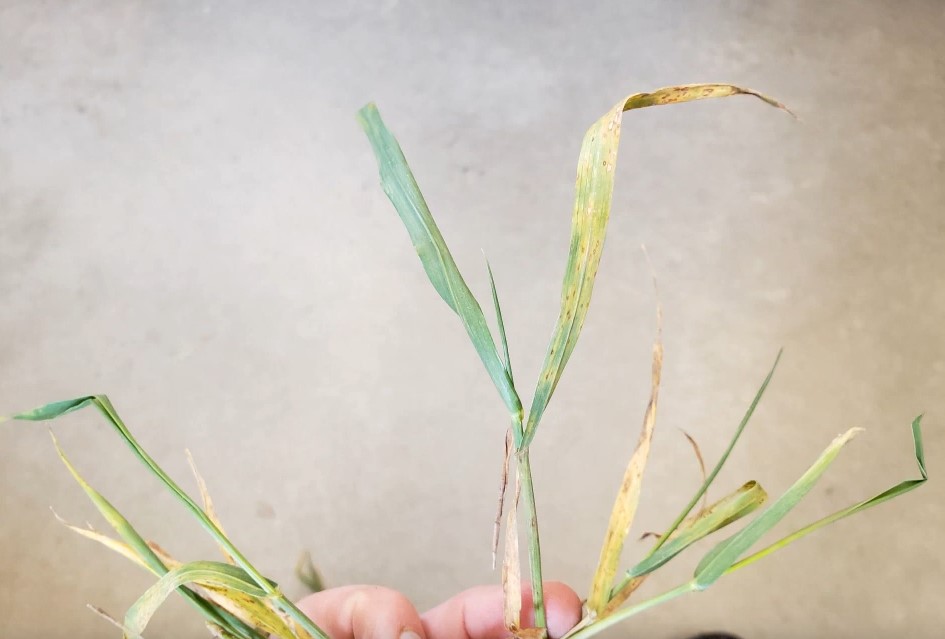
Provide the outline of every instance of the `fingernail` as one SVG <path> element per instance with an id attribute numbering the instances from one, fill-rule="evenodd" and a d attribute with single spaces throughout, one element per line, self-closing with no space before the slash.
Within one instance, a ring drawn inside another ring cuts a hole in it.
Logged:
<path id="1" fill-rule="evenodd" d="M 399 639 L 420 639 L 420 636 L 415 632 L 409 629 L 405 629 L 407 630 L 402 631 L 400 635 Z"/>

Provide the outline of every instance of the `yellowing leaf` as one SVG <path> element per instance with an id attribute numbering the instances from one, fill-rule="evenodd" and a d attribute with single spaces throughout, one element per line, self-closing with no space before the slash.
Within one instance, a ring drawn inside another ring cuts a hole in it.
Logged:
<path id="1" fill-rule="evenodd" d="M 185 452 L 189 465 L 197 483 L 198 487 L 203 503 L 203 509 L 210 521 L 214 523 L 221 534 L 226 534 L 222 524 L 217 515 L 205 481 L 198 470 L 190 450 L 185 450 Z M 219 545 L 220 550 L 227 562 L 231 564 L 236 563 L 232 556 L 223 545 Z"/>
<path id="2" fill-rule="evenodd" d="M 217 584 L 199 583 L 194 586 L 197 591 L 254 629 L 262 633 L 266 636 L 271 635 L 280 639 L 291 639 L 295 637 L 307 639 L 311 636 L 303 630 L 296 627 L 294 632 L 285 618 L 273 607 L 269 600 L 232 588 Z"/>
<path id="3" fill-rule="evenodd" d="M 563 285 L 560 311 L 528 416 L 524 445 L 530 442 L 576 344 L 586 317 L 603 248 L 611 206 L 618 146 L 623 112 L 633 109 L 742 94 L 754 96 L 771 105 L 789 112 L 784 105 L 755 91 L 726 84 L 698 84 L 663 88 L 649 93 L 633 94 L 622 100 L 590 127 L 584 138 L 579 156 L 569 255 Z"/>
<path id="4" fill-rule="evenodd" d="M 589 609 L 600 616 L 608 602 L 625 540 L 636 512 L 642 487 L 642 478 L 647 462 L 653 436 L 659 392 L 663 352 L 661 341 L 658 335 L 653 351 L 651 396 L 645 413 L 643 427 L 637 446 L 629 462 L 614 505 L 587 603 Z"/>
<path id="5" fill-rule="evenodd" d="M 167 573 L 145 592 L 127 611 L 124 622 L 126 639 L 138 639 L 153 615 L 171 593 L 187 584 L 213 588 L 225 587 L 228 591 L 228 601 L 242 601 L 246 595 L 259 599 L 271 596 L 267 591 L 260 588 L 244 570 L 238 567 L 218 562 L 196 561 L 181 566 Z"/>
<path id="6" fill-rule="evenodd" d="M 69 523 L 53 511 L 53 514 L 60 523 L 74 532 L 82 536 L 92 540 L 106 547 L 159 577 L 161 573 L 156 571 L 135 552 L 129 544 L 115 539 L 97 531 L 92 528 L 82 528 Z"/>
<path id="7" fill-rule="evenodd" d="M 708 535 L 752 513 L 766 501 L 768 495 L 757 482 L 751 480 L 732 493 L 695 515 L 687 519 L 670 535 L 667 543 L 656 547 L 647 557 L 629 570 L 621 583 L 617 586 L 600 616 L 605 617 L 612 613 L 628 599 L 648 575 L 665 564 L 693 544 Z"/>

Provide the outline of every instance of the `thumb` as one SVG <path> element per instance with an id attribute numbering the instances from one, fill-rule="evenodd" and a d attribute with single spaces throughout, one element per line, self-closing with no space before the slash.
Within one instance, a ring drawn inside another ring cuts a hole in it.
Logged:
<path id="1" fill-rule="evenodd" d="M 299 602 L 298 607 L 333 639 L 427 639 L 418 613 L 411 602 L 402 594 L 394 590 L 378 586 L 361 585 L 329 589 L 309 596 Z"/>

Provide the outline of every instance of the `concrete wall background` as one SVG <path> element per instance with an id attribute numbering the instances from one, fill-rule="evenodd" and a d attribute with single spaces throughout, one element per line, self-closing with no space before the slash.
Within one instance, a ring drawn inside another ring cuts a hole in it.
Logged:
<path id="1" fill-rule="evenodd" d="M 786 355 L 767 397 L 714 494 L 755 477 L 773 493 L 785 489 L 836 433 L 853 425 L 867 428 L 789 521 L 797 526 L 915 475 L 908 425 L 924 411 L 931 484 L 920 492 L 824 531 L 701 594 L 651 612 L 608 636 L 680 637 L 697 630 L 723 628 L 752 637 L 936 636 L 945 618 L 939 602 L 945 583 L 942 431 L 945 381 L 945 145 L 945 8 L 940 2 L 606 2 L 582 9 L 571 3 L 426 3 L 18 2 L 0 2 L 0 364 L 4 378 L 0 414 L 91 392 L 108 392 L 145 447 L 189 487 L 184 448 L 192 450 L 237 545 L 293 593 L 292 566 L 301 549 L 310 548 L 330 585 L 371 581 L 401 589 L 424 608 L 467 586 L 499 579 L 489 568 L 489 546 L 505 413 L 460 326 L 431 289 L 380 186 L 371 152 L 353 118 L 358 107 L 374 99 L 397 134 L 471 288 L 487 301 L 482 247 L 496 270 L 519 380 L 535 379 L 553 325 L 567 248 L 575 157 L 585 128 L 625 93 L 683 82 L 730 81 L 768 91 L 799 112 L 800 123 L 746 98 L 633 113 L 626 117 L 610 234 L 586 330 L 533 447 L 547 575 L 587 590 L 616 486 L 636 438 L 647 392 L 654 301 L 640 243 L 646 243 L 661 284 L 666 352 L 660 422 L 637 529 L 664 527 L 700 480 L 680 427 L 697 437 L 708 459 L 717 457 L 781 345 Z M 120 614 L 151 581 L 144 573 L 56 525 L 48 505 L 69 520 L 104 525 L 56 459 L 44 426 L 0 426 L 0 615 L 4 637 L 100 637 L 113 631 L 82 608 L 89 601 Z M 212 555 L 212 545 L 91 412 L 54 423 L 55 433 L 80 470 L 145 533 L 184 559 Z M 155 619 L 151 636 L 200 637 L 205 633 L 190 609 L 175 601 Z M 685 579 L 692 567 L 685 560 L 647 585 L 652 594 Z"/>

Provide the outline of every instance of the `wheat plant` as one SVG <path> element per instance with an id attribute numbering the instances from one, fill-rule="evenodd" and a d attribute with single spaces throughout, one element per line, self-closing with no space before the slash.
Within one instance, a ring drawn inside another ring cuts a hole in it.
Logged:
<path id="1" fill-rule="evenodd" d="M 427 206 L 402 151 L 373 104 L 362 108 L 357 117 L 376 155 L 383 187 L 400 217 L 434 289 L 459 318 L 509 414 L 505 459 L 493 547 L 496 556 L 503 517 L 505 530 L 501 580 L 505 593 L 505 623 L 510 635 L 524 639 L 546 637 L 540 539 L 529 448 L 580 335 L 586 317 L 603 248 L 612 199 L 622 116 L 631 109 L 747 94 L 786 112 L 784 105 L 758 92 L 723 83 L 670 87 L 627 96 L 595 122 L 585 134 L 579 157 L 570 246 L 558 316 L 529 409 L 525 411 L 513 373 L 502 313 L 491 267 L 487 264 L 499 346 L 478 301 L 465 282 Z M 703 590 L 725 576 L 829 524 L 915 489 L 927 480 L 919 417 L 910 425 L 920 477 L 900 483 L 872 497 L 802 527 L 782 539 L 752 552 L 752 548 L 807 494 L 858 430 L 853 428 L 836 437 L 791 487 L 773 501 L 756 481 L 749 481 L 714 504 L 706 504 L 704 497 L 738 441 L 775 372 L 780 352 L 724 451 L 678 516 L 657 536 L 648 551 L 629 570 L 620 570 L 622 551 L 638 505 L 656 421 L 662 363 L 659 311 L 652 361 L 652 383 L 638 444 L 630 459 L 618 490 L 580 622 L 566 635 L 570 639 L 586 639 L 641 612 L 689 592 Z M 61 460 L 118 537 L 62 522 L 79 534 L 100 543 L 154 574 L 156 582 L 118 619 L 97 608 L 92 609 L 118 627 L 126 638 L 140 638 L 154 612 L 175 591 L 201 613 L 212 636 L 228 639 L 330 639 L 287 598 L 276 583 L 266 578 L 228 538 L 215 512 L 206 485 L 190 459 L 200 496 L 200 504 L 179 486 L 136 441 L 106 395 L 95 395 L 53 403 L 6 418 L 25 421 L 46 421 L 89 406 L 96 408 L 150 473 L 162 483 L 220 546 L 223 561 L 204 560 L 182 563 L 145 538 L 100 494 L 83 479 L 53 439 Z M 704 538 L 750 516 L 748 524 L 716 544 L 698 561 L 692 579 L 650 599 L 631 601 L 634 593 L 648 576 Z M 518 542 L 519 510 L 523 510 L 535 627 L 521 627 L 522 585 Z M 322 586 L 310 562 L 301 562 L 298 575 L 315 591 Z"/>

